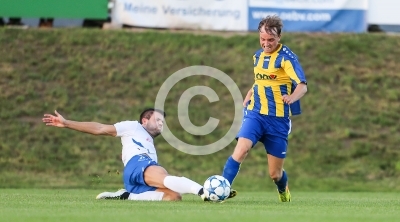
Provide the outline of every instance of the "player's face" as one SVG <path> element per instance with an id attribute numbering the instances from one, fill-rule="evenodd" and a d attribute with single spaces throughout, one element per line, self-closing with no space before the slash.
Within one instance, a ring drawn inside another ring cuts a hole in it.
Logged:
<path id="1" fill-rule="evenodd" d="M 154 137 L 155 137 L 162 133 L 164 121 L 164 116 L 161 114 L 155 111 L 148 121 L 144 121 L 144 124 L 143 124 L 147 131 Z"/>
<path id="2" fill-rule="evenodd" d="M 269 54 L 274 52 L 277 49 L 279 41 L 280 41 L 280 37 L 277 33 L 276 30 L 272 29 L 271 32 L 266 32 L 264 27 L 262 27 L 260 32 L 259 33 L 260 40 L 260 44 L 263 49 L 265 53 Z"/>

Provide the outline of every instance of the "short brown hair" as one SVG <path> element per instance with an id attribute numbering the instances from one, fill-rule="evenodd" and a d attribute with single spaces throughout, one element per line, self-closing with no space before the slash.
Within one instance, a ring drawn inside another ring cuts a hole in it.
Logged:
<path id="1" fill-rule="evenodd" d="M 140 124 L 144 123 L 142 121 L 143 118 L 148 119 L 150 119 L 154 112 L 157 112 L 163 115 L 165 119 L 166 115 L 167 114 L 163 111 L 158 109 L 152 108 L 148 108 L 146 109 L 142 112 L 140 116 L 139 122 Z"/>
<path id="2" fill-rule="evenodd" d="M 261 20 L 259 24 L 258 29 L 261 33 L 262 30 L 261 30 L 264 26 L 264 31 L 270 34 L 271 34 L 275 35 L 274 31 L 276 31 L 276 34 L 280 37 L 283 25 L 283 24 L 282 20 L 276 15 L 272 15 L 274 16 L 268 16 Z"/>

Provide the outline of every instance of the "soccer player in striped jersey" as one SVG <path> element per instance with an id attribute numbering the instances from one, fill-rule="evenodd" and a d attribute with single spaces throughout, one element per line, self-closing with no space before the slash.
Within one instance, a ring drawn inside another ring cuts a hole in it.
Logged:
<path id="1" fill-rule="evenodd" d="M 122 148 L 122 160 L 124 167 L 123 179 L 125 188 L 115 192 L 104 192 L 98 195 L 95 199 L 123 199 L 134 200 L 157 201 L 165 200 L 166 201 L 174 201 L 181 200 L 181 195 L 186 193 L 198 195 L 206 202 L 206 199 L 201 185 L 187 178 L 169 175 L 165 169 L 158 164 L 156 149 L 152 140 L 162 132 L 165 115 L 163 111 L 152 108 L 144 110 L 141 114 L 139 121 L 125 121 L 119 122 L 113 125 L 102 124 L 97 122 L 79 122 L 66 119 L 55 110 L 55 115 L 49 114 L 44 114 L 43 121 L 45 125 L 71 129 L 95 135 L 106 135 L 121 138 Z"/>
<path id="2" fill-rule="evenodd" d="M 287 46 L 279 43 L 283 26 L 282 21 L 278 16 L 268 16 L 260 21 L 258 28 L 259 32 L 259 38 L 261 49 L 255 52 L 253 56 L 255 82 L 245 97 L 243 104 L 245 108 L 243 122 L 237 137 L 238 142 L 233 153 L 228 159 L 224 167 L 223 176 L 229 180 L 232 184 L 239 171 L 240 166 L 249 151 L 258 142 L 263 143 L 266 150 L 270 177 L 276 184 L 280 202 L 291 202 L 291 197 L 288 186 L 288 176 L 283 167 L 285 158 L 287 153 L 288 140 L 288 136 L 291 130 L 291 123 L 290 116 L 300 114 L 301 112 L 299 99 L 303 97 L 307 91 L 307 84 L 305 75 L 297 57 Z"/>

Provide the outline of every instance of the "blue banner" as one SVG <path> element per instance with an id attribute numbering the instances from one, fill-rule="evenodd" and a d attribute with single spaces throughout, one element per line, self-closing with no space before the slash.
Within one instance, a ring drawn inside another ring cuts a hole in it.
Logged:
<path id="1" fill-rule="evenodd" d="M 344 9 L 340 10 L 314 10 L 292 9 L 269 8 L 253 7 L 249 7 L 248 20 L 248 27 L 250 31 L 256 31 L 260 20 L 268 15 L 278 15 L 283 21 L 284 26 L 283 30 L 287 32 L 365 32 L 367 29 L 367 15 L 365 10 Z"/>

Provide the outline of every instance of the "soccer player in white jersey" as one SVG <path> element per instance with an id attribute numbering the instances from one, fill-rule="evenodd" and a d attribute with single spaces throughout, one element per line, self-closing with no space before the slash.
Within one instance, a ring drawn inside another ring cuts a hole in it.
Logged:
<path id="1" fill-rule="evenodd" d="M 166 170 L 157 163 L 157 155 L 153 140 L 156 137 L 160 134 L 163 128 L 164 119 L 166 115 L 163 111 L 151 108 L 145 110 L 141 113 L 139 121 L 125 121 L 119 122 L 113 125 L 102 124 L 97 122 L 79 122 L 66 119 L 55 110 L 55 115 L 49 114 L 44 114 L 42 121 L 47 124 L 45 125 L 71 129 L 95 135 L 106 135 L 121 138 L 122 148 L 122 159 L 124 166 L 123 180 L 125 188 L 116 192 L 104 192 L 98 195 L 95 199 L 120 199 L 137 200 L 158 201 L 162 200 L 169 201 L 174 201 L 181 200 L 181 194 L 191 194 L 198 195 L 205 201 L 203 189 L 201 185 L 187 178 L 174 176 L 169 175 Z"/>

